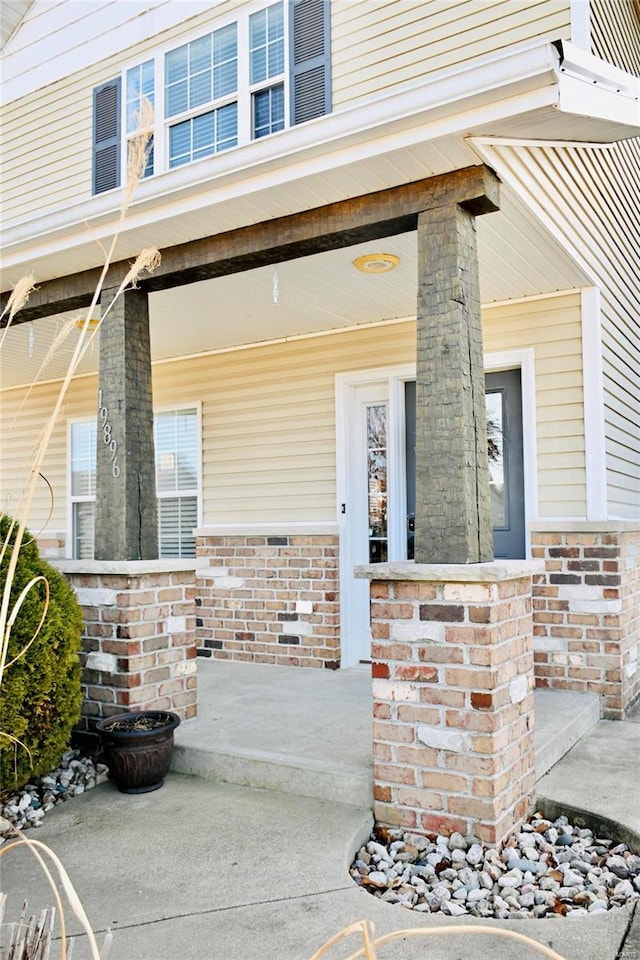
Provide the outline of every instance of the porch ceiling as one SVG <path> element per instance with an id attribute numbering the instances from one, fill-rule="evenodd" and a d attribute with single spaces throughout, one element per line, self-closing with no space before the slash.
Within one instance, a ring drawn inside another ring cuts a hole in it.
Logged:
<path id="1" fill-rule="evenodd" d="M 150 294 L 152 354 L 155 361 L 241 346 L 248 344 L 413 316 L 416 302 L 417 272 L 415 232 L 280 263 L 276 271 L 270 266 Z M 573 288 L 586 280 L 569 256 L 508 187 L 503 186 L 500 212 L 477 218 L 482 302 L 486 304 Z M 0 358 L 0 379 L 3 389 L 38 380 L 58 379 L 64 375 L 79 336 L 74 322 L 84 316 L 82 312 L 61 314 L 21 325 L 7 331 Z M 384 275 L 366 275 L 355 270 L 352 262 L 361 253 L 390 252 L 401 258 L 397 269 Z M 98 371 L 98 341 L 95 337 L 78 368 L 79 375 Z M 66 334 L 47 360 L 53 344 L 60 333 Z M 277 286 L 277 304 L 274 304 L 274 282 Z"/>

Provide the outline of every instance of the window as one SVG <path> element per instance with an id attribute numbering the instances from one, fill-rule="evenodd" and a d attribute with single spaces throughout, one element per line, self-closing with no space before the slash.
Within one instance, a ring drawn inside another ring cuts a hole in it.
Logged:
<path id="1" fill-rule="evenodd" d="M 197 524 L 198 486 L 198 419 L 196 409 L 188 409 L 167 412 L 156 415 L 154 425 L 160 557 L 178 557 L 195 556 L 195 539 L 191 531 Z"/>
<path id="2" fill-rule="evenodd" d="M 159 51 L 153 59 L 130 66 L 122 76 L 94 90 L 93 193 L 97 194 L 120 186 L 124 179 L 122 175 L 144 97 L 154 106 L 153 144 L 144 176 L 167 171 L 251 142 L 330 112 L 329 0 L 281 0 L 245 16 L 223 23 L 205 35 L 196 36 L 179 46 Z"/>
<path id="3" fill-rule="evenodd" d="M 144 115 L 143 105 L 145 100 L 153 109 L 155 102 L 154 77 L 154 61 L 150 60 L 126 71 L 126 93 L 125 114 L 127 141 L 127 157 L 133 140 L 140 128 Z M 147 162 L 142 174 L 143 179 L 154 174 L 154 160 L 153 137 L 151 137 L 147 157 Z"/>
<path id="4" fill-rule="evenodd" d="M 97 426 L 95 422 L 72 422 L 70 430 L 70 441 L 71 453 L 70 462 L 71 520 L 71 534 L 74 557 L 80 559 L 92 558 L 94 541 L 94 514 L 96 463 L 96 444 Z"/>
<path id="5" fill-rule="evenodd" d="M 283 129 L 285 125 L 285 41 L 283 3 L 278 3 L 249 16 L 250 84 L 252 88 L 252 136 L 256 139 Z"/>
<path id="6" fill-rule="evenodd" d="M 159 557 L 195 557 L 195 539 L 192 532 L 198 521 L 199 465 L 200 461 L 199 426 L 198 410 L 193 407 L 157 413 L 154 418 L 154 430 L 158 519 Z M 79 559 L 93 558 L 94 540 L 94 516 L 96 473 L 96 421 L 73 422 L 70 427 L 70 511 L 72 556 Z"/>

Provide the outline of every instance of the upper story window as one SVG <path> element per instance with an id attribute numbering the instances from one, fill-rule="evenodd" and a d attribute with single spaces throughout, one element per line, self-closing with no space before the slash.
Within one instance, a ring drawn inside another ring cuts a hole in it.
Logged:
<path id="1" fill-rule="evenodd" d="M 145 100 L 154 108 L 152 147 L 143 176 L 164 172 L 261 138 L 330 112 L 329 0 L 280 0 L 192 39 L 180 46 L 158 51 L 155 57 L 125 70 L 123 75 L 94 90 L 93 192 L 97 194 L 121 185 L 132 138 L 136 136 L 141 109 Z"/>

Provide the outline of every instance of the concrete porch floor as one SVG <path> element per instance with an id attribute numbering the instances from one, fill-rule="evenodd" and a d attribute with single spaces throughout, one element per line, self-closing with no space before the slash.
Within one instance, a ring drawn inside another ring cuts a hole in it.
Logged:
<path id="1" fill-rule="evenodd" d="M 279 790 L 287 793 L 362 806 L 372 806 L 372 752 L 371 679 L 368 669 L 356 668 L 334 672 L 231 661 L 198 659 L 198 718 L 185 722 L 175 731 L 176 747 L 171 768 L 174 772 L 248 786 Z M 592 695 L 537 690 L 535 694 L 535 742 L 537 779 L 543 776 L 599 719 L 599 697 Z"/>

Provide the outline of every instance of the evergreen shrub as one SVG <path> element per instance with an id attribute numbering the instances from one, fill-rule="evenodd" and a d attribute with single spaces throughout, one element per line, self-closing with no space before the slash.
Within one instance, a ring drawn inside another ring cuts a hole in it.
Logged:
<path id="1" fill-rule="evenodd" d="M 37 546 L 29 533 L 25 531 L 11 590 L 10 610 L 32 577 L 45 576 L 49 585 L 49 604 L 45 620 L 36 639 L 19 659 L 5 670 L 0 691 L 0 791 L 17 789 L 31 778 L 48 772 L 58 765 L 69 744 L 72 727 L 79 721 L 81 700 L 81 666 L 79 656 L 83 623 L 81 612 L 73 590 L 62 574 L 40 557 Z M 33 635 L 41 618 L 45 601 L 45 585 L 40 581 L 27 595 L 12 629 L 6 662 L 10 662 L 25 646 Z M 11 550 L 10 546 L 5 549 L 0 566 L 0 595 L 4 592 Z M 0 545 L 4 544 L 12 521 L 4 515 L 0 520 Z M 8 739 L 7 735 L 22 742 L 30 750 Z"/>

